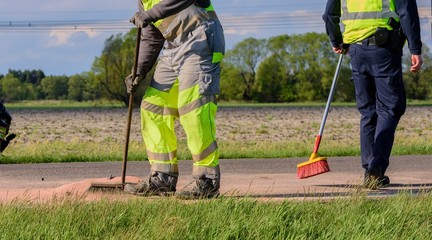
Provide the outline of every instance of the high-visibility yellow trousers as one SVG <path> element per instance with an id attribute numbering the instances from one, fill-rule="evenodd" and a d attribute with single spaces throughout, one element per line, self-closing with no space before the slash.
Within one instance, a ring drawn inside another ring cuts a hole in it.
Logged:
<path id="1" fill-rule="evenodd" d="M 193 31 L 188 39 L 177 47 L 171 42 L 167 42 L 157 63 L 155 74 L 144 96 L 141 104 L 142 134 L 147 150 L 148 159 L 151 165 L 151 170 L 172 174 L 178 174 L 177 143 L 175 128 L 175 122 L 178 117 L 187 137 L 187 145 L 192 155 L 193 165 L 193 176 L 199 176 L 204 175 L 210 179 L 220 179 L 219 164 L 219 157 L 220 153 L 216 139 L 216 127 L 215 120 L 217 108 L 216 97 L 219 93 L 220 77 L 220 63 L 213 60 L 213 53 L 207 40 L 206 30 L 208 26 L 204 24 Z"/>

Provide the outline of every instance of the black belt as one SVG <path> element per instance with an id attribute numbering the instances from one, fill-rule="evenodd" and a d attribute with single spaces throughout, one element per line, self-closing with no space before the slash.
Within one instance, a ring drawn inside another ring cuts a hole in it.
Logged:
<path id="1" fill-rule="evenodd" d="M 375 38 L 373 35 L 361 41 L 354 43 L 356 44 L 365 46 L 374 45 L 375 45 Z"/>

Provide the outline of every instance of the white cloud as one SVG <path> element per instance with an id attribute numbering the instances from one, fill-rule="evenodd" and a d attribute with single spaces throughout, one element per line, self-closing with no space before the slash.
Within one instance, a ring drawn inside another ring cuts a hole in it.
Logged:
<path id="1" fill-rule="evenodd" d="M 224 34 L 227 35 L 239 35 L 244 36 L 250 33 L 255 33 L 259 30 L 255 29 L 249 30 L 240 30 L 233 27 L 229 27 L 231 28 L 225 28 L 224 30 Z"/>
<path id="2" fill-rule="evenodd" d="M 68 46 L 72 46 L 76 43 L 76 39 L 78 38 L 82 38 L 83 33 L 84 34 L 86 38 L 91 39 L 96 38 L 100 33 L 93 31 L 90 29 L 85 29 L 81 30 L 73 31 L 66 30 L 68 31 L 60 30 L 51 30 L 49 34 L 49 41 L 48 41 L 46 46 L 44 47 L 52 47 L 65 45 Z"/>

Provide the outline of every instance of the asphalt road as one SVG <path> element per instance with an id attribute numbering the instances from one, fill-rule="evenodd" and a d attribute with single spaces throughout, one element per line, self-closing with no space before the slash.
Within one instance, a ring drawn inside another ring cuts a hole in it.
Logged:
<path id="1" fill-rule="evenodd" d="M 364 193 L 370 196 L 391 196 L 402 191 L 412 194 L 417 194 L 421 192 L 428 192 L 432 190 L 432 155 L 418 155 L 414 156 L 392 156 L 387 174 L 391 180 L 391 186 L 373 191 L 361 188 L 363 174 L 359 157 L 332 157 L 327 160 L 332 171 L 305 179 L 296 179 L 297 169 L 296 165 L 307 160 L 299 158 L 279 159 L 220 159 L 221 173 L 221 193 L 231 196 L 242 197 L 251 197 L 267 199 L 342 197 L 360 193 Z M 84 163 L 58 163 L 36 164 L 0 164 L 0 200 L 2 195 L 17 196 L 21 193 L 38 192 L 56 189 L 74 188 L 77 184 L 89 181 L 118 181 L 122 171 L 122 162 L 88 162 Z M 142 178 L 149 172 L 149 162 L 127 162 L 127 181 L 136 181 L 137 177 Z M 179 166 L 180 175 L 177 189 L 181 189 L 191 181 L 192 161 L 180 161 Z"/>

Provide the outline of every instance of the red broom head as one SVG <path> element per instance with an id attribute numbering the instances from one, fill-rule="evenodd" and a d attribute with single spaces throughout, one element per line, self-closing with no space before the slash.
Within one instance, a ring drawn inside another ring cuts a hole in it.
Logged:
<path id="1" fill-rule="evenodd" d="M 317 161 L 310 161 L 310 163 L 306 162 L 302 164 L 299 164 L 297 171 L 297 178 L 302 179 L 310 177 L 330 171 L 330 169 L 326 159 L 324 157 L 324 159 Z"/>

